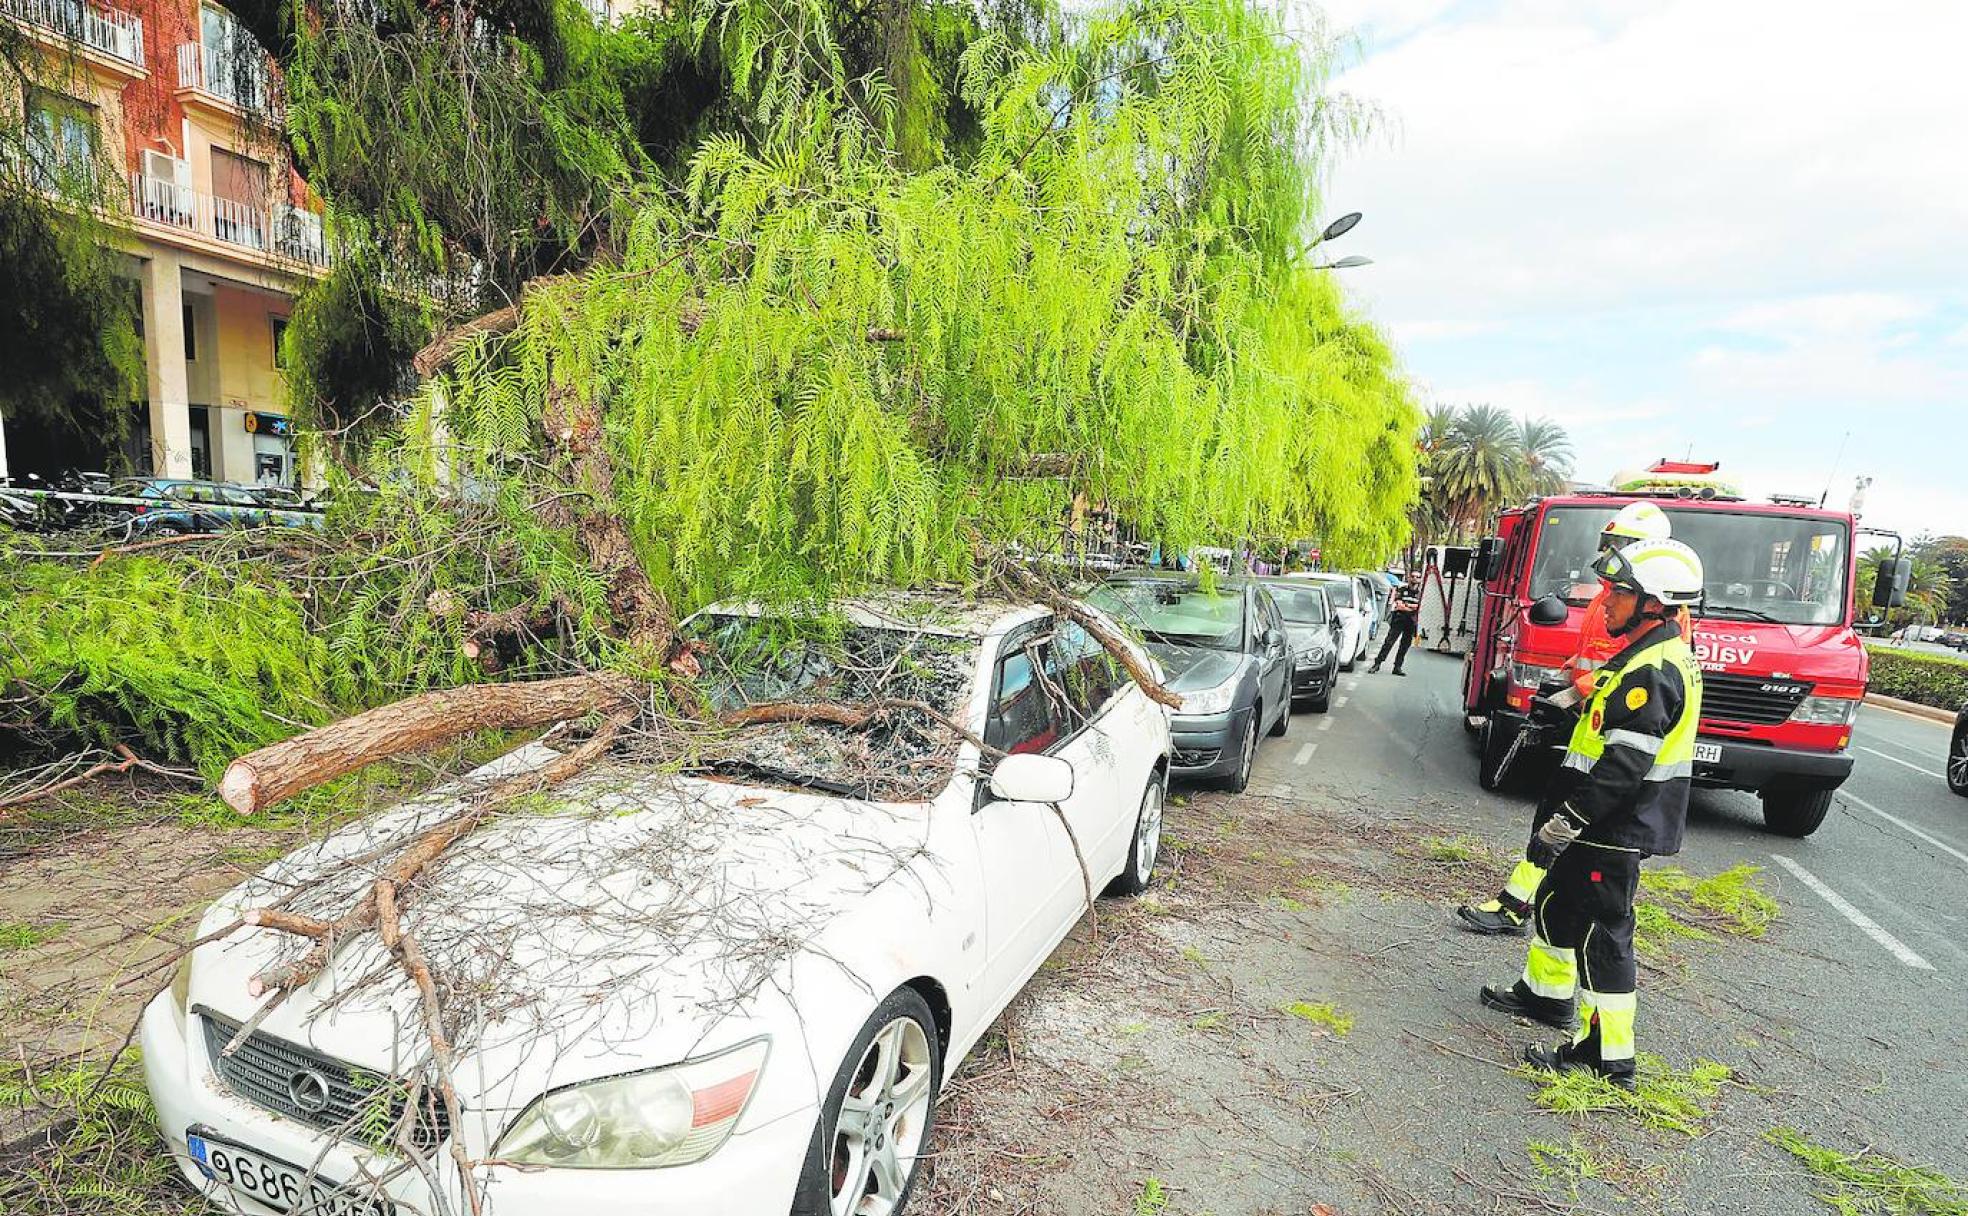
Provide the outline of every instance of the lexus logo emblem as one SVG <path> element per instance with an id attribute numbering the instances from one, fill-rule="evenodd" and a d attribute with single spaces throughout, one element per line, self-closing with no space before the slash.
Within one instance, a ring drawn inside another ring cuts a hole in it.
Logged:
<path id="1" fill-rule="evenodd" d="M 302 1069 L 291 1073 L 287 1081 L 288 1094 L 295 1108 L 302 1114 L 311 1115 L 320 1114 L 328 1108 L 330 1101 L 329 1081 L 322 1073 L 308 1069 Z"/>

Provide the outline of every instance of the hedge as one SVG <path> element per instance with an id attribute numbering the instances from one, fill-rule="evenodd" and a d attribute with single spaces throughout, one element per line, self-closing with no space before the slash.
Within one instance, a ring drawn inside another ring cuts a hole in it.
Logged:
<path id="1" fill-rule="evenodd" d="M 1902 650 L 1873 645 L 1868 647 L 1871 657 L 1870 692 L 1953 711 L 1968 703 L 1968 659 Z"/>

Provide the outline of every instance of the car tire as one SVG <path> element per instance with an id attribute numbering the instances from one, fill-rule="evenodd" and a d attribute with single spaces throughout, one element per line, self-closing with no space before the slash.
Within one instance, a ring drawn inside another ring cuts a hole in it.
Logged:
<path id="1" fill-rule="evenodd" d="M 1324 692 L 1308 701 L 1308 707 L 1311 712 L 1324 714 L 1330 710 L 1332 697 L 1332 685 L 1329 681 Z"/>
<path id="2" fill-rule="evenodd" d="M 1968 797 L 1968 726 L 1957 730 L 1952 739 L 1946 765 L 1946 778 L 1949 790 L 1958 795 Z"/>
<path id="3" fill-rule="evenodd" d="M 1220 781 L 1221 788 L 1232 793 L 1241 793 L 1248 787 L 1257 748 L 1259 716 L 1261 712 L 1261 705 L 1254 707 L 1247 721 L 1245 729 L 1240 737 L 1238 767 Z"/>
<path id="4" fill-rule="evenodd" d="M 1290 696 L 1289 685 L 1287 685 L 1286 693 L 1281 702 L 1281 711 L 1277 720 L 1267 734 L 1271 737 L 1284 737 L 1288 732 L 1290 727 L 1292 714 L 1292 701 Z"/>
<path id="5" fill-rule="evenodd" d="M 926 1156 L 942 1077 L 942 1045 L 935 1017 L 920 992 L 904 987 L 890 994 L 869 1017 L 844 1057 L 816 1123 L 791 1210 L 792 1216 L 835 1216 L 836 1212 L 854 1210 L 845 1198 L 854 1186 L 853 1173 L 860 1172 L 864 1198 L 874 1186 L 876 1196 L 888 1202 L 885 1211 L 901 1211 L 907 1202 Z M 865 1115 L 849 1107 L 850 1096 L 870 1108 Z M 896 1100 L 899 1081 L 908 1086 L 906 1099 Z M 880 1147 L 872 1158 L 866 1152 L 871 1141 Z"/>
<path id="6" fill-rule="evenodd" d="M 1494 792 L 1502 790 L 1508 781 L 1509 773 L 1504 766 L 1515 734 L 1499 725 L 1495 715 L 1491 715 L 1480 728 L 1478 784 L 1485 790 Z M 1513 768 L 1522 757 L 1522 749 L 1519 749 L 1519 756 L 1510 762 Z"/>
<path id="7" fill-rule="evenodd" d="M 1152 881 L 1154 868 L 1159 857 L 1161 828 L 1165 805 L 1165 784 L 1161 771 L 1153 771 L 1145 785 L 1127 858 L 1122 873 L 1109 884 L 1106 894 L 1118 896 L 1135 896 L 1145 890 Z"/>
<path id="8" fill-rule="evenodd" d="M 1810 788 L 1780 782 L 1759 792 L 1766 828 L 1773 833 L 1788 837 L 1800 838 L 1809 836 L 1821 826 L 1831 806 L 1834 790 L 1827 788 Z"/>

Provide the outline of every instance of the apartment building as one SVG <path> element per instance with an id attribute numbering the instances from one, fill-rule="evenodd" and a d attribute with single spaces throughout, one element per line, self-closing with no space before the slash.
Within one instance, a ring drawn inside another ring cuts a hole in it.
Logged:
<path id="1" fill-rule="evenodd" d="M 127 256 L 133 290 L 139 295 L 146 362 L 144 401 L 128 428 L 122 458 L 137 473 L 294 485 L 298 476 L 278 347 L 295 296 L 330 265 L 318 202 L 278 156 L 279 95 L 268 61 L 224 8 L 208 0 L 0 0 L 0 17 L 22 29 L 42 53 L 38 77 L 20 97 L 0 98 L 0 122 L 26 119 L 32 172 L 53 177 L 83 164 L 96 176 L 117 165 L 124 179 L 102 194 L 117 213 L 112 237 Z M 22 423 L 0 425 L 0 476 L 103 466 L 118 454 L 31 432 Z M 5 384 L 0 381 L 0 421 L 5 421 Z"/>

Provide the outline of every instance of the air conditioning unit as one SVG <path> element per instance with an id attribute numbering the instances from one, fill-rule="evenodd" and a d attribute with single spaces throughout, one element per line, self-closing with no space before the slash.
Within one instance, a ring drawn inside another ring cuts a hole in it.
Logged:
<path id="1" fill-rule="evenodd" d="M 140 202 L 144 216 L 154 221 L 180 226 L 190 226 L 193 220 L 195 196 L 191 186 L 191 167 L 188 161 L 158 151 L 144 150 L 142 164 L 143 168 Z"/>

